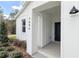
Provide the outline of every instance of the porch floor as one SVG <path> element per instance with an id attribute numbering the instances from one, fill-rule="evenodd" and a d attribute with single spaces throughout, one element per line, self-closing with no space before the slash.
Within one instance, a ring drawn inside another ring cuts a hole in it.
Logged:
<path id="1" fill-rule="evenodd" d="M 39 49 L 36 55 L 39 55 L 39 53 L 41 58 L 44 58 L 42 56 L 48 57 L 47 58 L 59 58 L 60 57 L 60 43 L 54 43 L 54 42 L 52 42 L 43 48 L 39 48 Z M 35 57 L 40 58 L 38 56 Z M 41 55 L 42 55 L 42 56 Z"/>

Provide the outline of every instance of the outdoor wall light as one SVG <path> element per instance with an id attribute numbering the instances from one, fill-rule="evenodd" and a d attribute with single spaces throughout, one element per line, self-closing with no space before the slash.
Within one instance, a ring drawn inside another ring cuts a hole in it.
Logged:
<path id="1" fill-rule="evenodd" d="M 69 13 L 70 14 L 75 14 L 79 12 L 78 8 L 77 10 L 75 6 L 73 6 L 73 7 Z"/>

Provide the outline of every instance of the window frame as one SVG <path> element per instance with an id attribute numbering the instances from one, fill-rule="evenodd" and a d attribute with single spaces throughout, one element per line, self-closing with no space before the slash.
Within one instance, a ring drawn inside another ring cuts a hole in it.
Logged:
<path id="1" fill-rule="evenodd" d="M 24 19 L 26 18 L 22 19 L 22 32 L 26 32 L 26 19 Z"/>

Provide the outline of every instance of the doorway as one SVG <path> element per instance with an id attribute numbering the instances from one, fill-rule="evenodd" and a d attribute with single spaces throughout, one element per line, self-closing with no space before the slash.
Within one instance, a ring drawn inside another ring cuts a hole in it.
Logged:
<path id="1" fill-rule="evenodd" d="M 60 41 L 60 22 L 55 22 L 55 41 Z"/>

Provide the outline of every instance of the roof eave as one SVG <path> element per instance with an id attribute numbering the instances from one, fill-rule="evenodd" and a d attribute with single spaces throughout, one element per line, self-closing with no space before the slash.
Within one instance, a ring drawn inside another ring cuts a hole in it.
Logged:
<path id="1" fill-rule="evenodd" d="M 16 14 L 15 19 L 19 18 L 18 17 L 19 15 L 20 17 L 20 15 L 25 9 L 29 4 L 31 1 L 27 1 L 23 4 L 23 8 Z"/>

